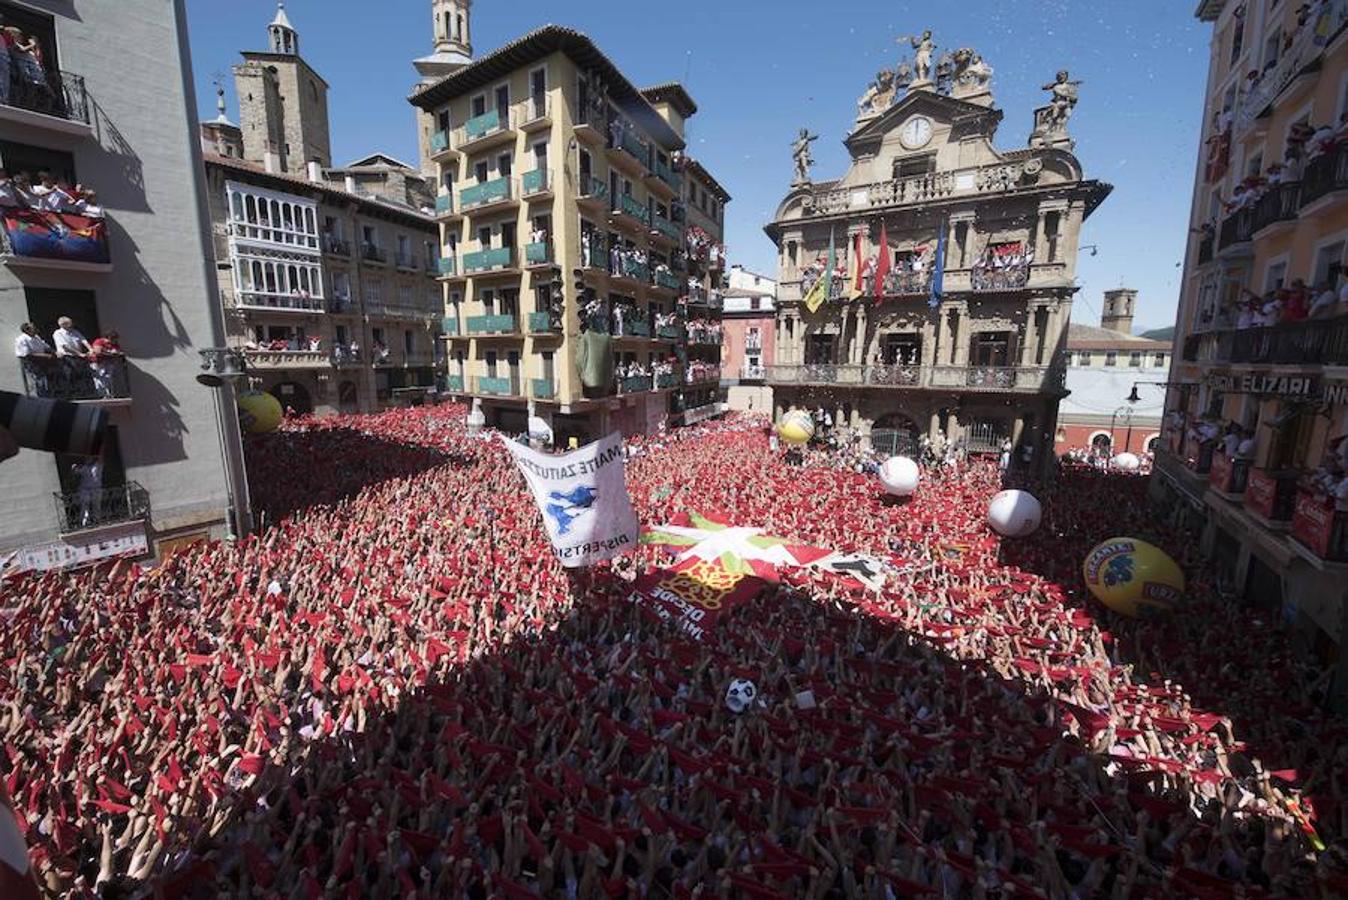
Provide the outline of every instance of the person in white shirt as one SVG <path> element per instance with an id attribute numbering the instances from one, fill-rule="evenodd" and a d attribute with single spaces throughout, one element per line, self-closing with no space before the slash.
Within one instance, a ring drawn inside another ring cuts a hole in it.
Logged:
<path id="1" fill-rule="evenodd" d="M 74 328 L 73 320 L 69 317 L 63 316 L 57 320 L 58 327 L 53 334 L 53 346 L 58 357 L 72 357 L 87 358 L 91 353 L 91 347 L 81 332 Z"/>
<path id="2" fill-rule="evenodd" d="M 55 358 L 52 348 L 39 336 L 33 323 L 26 322 L 21 325 L 20 334 L 15 340 L 15 354 L 29 382 L 30 389 L 38 396 L 43 397 L 48 396 L 50 391 L 49 378 Z"/>
<path id="3" fill-rule="evenodd" d="M 74 209 L 79 214 L 91 218 L 100 219 L 104 218 L 104 211 L 97 201 L 96 191 L 84 189 L 76 189 L 79 197 L 75 202 Z"/>
<path id="4" fill-rule="evenodd" d="M 1254 458 L 1256 447 L 1254 432 L 1246 430 L 1241 438 L 1235 453 L 1236 459 L 1251 460 Z"/>
<path id="5" fill-rule="evenodd" d="M 1307 314 L 1308 318 L 1330 318 L 1336 313 L 1340 298 L 1338 293 L 1328 283 L 1320 286 Z"/>

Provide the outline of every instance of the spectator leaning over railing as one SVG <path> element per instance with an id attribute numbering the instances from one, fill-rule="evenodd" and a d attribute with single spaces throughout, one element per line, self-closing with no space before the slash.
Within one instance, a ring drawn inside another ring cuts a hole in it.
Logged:
<path id="1" fill-rule="evenodd" d="M 101 398 L 111 398 L 115 396 L 118 388 L 116 375 L 124 365 L 124 354 L 119 345 L 119 334 L 115 331 L 110 331 L 96 339 L 91 343 L 90 366 L 93 376 L 95 390 Z"/>

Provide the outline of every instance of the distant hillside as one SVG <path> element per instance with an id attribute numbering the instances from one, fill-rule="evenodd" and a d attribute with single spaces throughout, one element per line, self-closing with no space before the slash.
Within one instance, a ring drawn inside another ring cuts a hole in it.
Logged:
<path id="1" fill-rule="evenodd" d="M 1144 331 L 1139 336 L 1147 339 L 1163 341 L 1173 341 L 1175 330 L 1174 326 Z"/>

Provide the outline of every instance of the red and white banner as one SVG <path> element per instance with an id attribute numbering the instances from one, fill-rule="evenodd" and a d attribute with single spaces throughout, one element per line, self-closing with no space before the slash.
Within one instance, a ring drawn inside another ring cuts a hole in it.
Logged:
<path id="1" fill-rule="evenodd" d="M 758 577 L 728 570 L 719 560 L 686 560 L 672 569 L 657 570 L 637 578 L 628 599 L 639 605 L 654 618 L 669 622 L 698 640 L 704 640 L 722 615 L 757 597 L 767 583 Z"/>

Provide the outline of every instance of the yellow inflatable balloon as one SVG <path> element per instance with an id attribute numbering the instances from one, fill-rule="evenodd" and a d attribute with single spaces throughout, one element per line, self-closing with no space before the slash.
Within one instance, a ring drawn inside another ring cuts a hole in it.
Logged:
<path id="1" fill-rule="evenodd" d="M 785 414 L 778 424 L 777 429 L 780 438 L 787 443 L 801 445 L 808 443 L 814 434 L 814 421 L 808 413 L 798 410 L 792 410 Z"/>
<path id="2" fill-rule="evenodd" d="M 1185 588 L 1185 576 L 1175 561 L 1159 548 L 1146 542 L 1127 537 L 1116 537 L 1104 541 L 1091 550 L 1083 564 L 1083 574 L 1088 590 L 1107 607 L 1125 616 L 1142 617 L 1161 615 L 1174 609 L 1181 601 Z"/>
<path id="3" fill-rule="evenodd" d="M 280 402 L 270 393 L 255 391 L 248 391 L 238 395 L 237 406 L 241 427 L 253 434 L 263 434 L 275 431 L 279 426 L 283 417 L 283 411 Z"/>

